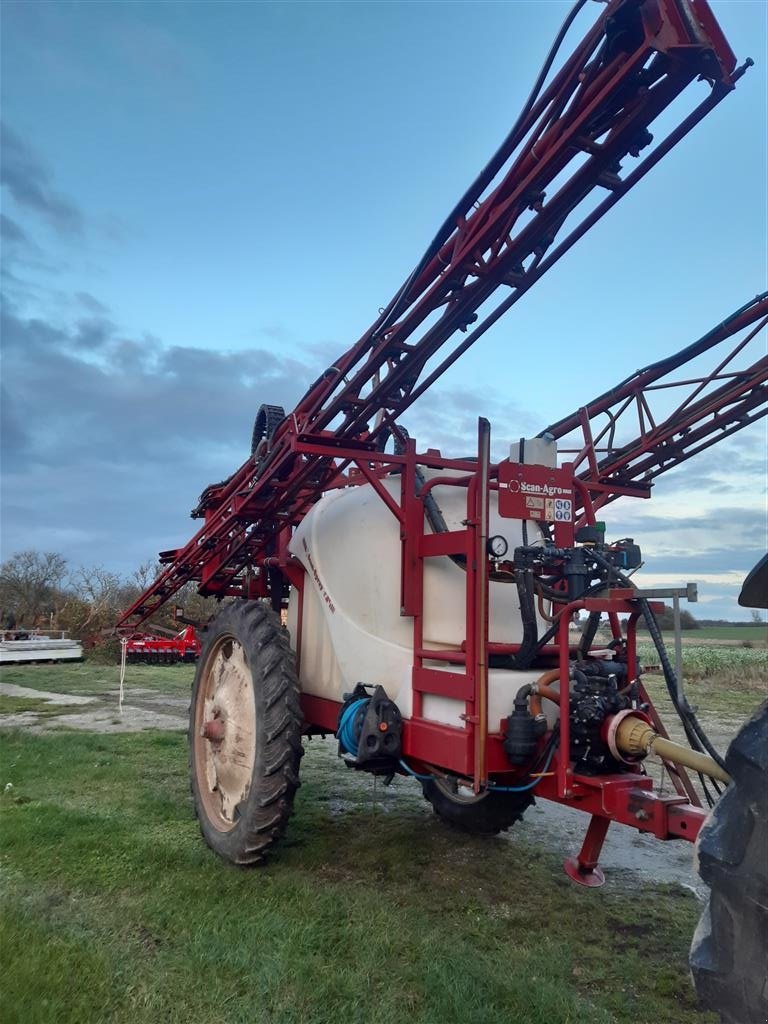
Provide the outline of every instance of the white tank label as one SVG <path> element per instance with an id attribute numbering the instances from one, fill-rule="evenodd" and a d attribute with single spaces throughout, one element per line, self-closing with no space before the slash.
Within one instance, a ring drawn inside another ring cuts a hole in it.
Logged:
<path id="1" fill-rule="evenodd" d="M 305 539 L 302 537 L 302 545 L 306 555 L 312 574 L 315 583 L 318 589 L 320 597 L 328 607 L 331 613 L 335 613 L 336 608 L 319 576 L 307 544 Z"/>

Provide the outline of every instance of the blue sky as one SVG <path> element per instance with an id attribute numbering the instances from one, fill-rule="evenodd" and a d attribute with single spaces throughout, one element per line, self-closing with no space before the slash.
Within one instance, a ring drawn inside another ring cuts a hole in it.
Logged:
<path id="1" fill-rule="evenodd" d="M 24 546 L 59 550 L 75 564 L 99 562 L 122 573 L 190 536 L 195 525 L 185 517 L 204 485 L 228 474 L 247 454 L 252 418 L 262 400 L 292 406 L 311 379 L 362 333 L 406 276 L 448 210 L 506 134 L 570 5 L 558 2 L 472 3 L 7 3 L 3 4 L 4 242 L 5 343 L 3 557 Z M 491 414 L 498 446 L 557 419 L 636 369 L 689 343 L 768 284 L 768 6 L 761 0 L 712 4 L 737 56 L 757 61 L 735 91 L 458 364 L 410 419 L 418 439 L 460 455 L 478 414 Z M 633 532 L 645 548 L 648 582 L 697 580 L 708 601 L 697 614 L 747 616 L 733 604 L 739 581 L 765 548 L 765 429 L 761 424 L 661 480 L 651 503 L 618 505 L 607 518 L 614 537 Z M 599 11 L 591 3 L 582 16 L 582 29 Z"/>

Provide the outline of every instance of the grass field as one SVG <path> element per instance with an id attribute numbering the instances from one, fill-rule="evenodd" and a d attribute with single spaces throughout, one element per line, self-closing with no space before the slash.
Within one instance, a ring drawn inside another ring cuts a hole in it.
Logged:
<path id="1" fill-rule="evenodd" d="M 714 1024 L 715 1017 L 698 1012 L 686 970 L 687 950 L 700 906 L 685 889 L 614 877 L 599 891 L 577 889 L 564 877 L 559 858 L 526 841 L 521 829 L 509 840 L 472 838 L 448 829 L 433 816 L 414 781 L 397 779 L 388 791 L 344 769 L 323 740 L 308 743 L 296 808 L 287 839 L 266 869 L 234 870 L 210 854 L 200 840 L 188 793 L 185 737 L 179 732 L 100 735 L 64 730 L 46 736 L 5 730 L 0 765 L 0 849 L 4 896 L 1 928 L 3 1024 L 88 1024 L 92 1022 L 244 1024 L 473 1024 L 572 1024 Z M 114 701 L 117 668 L 89 664 L 3 668 L 3 682 Z M 129 689 L 180 699 L 188 694 L 193 668 L 137 666 L 130 669 Z M 714 713 L 746 714 L 760 698 L 759 688 L 737 689 L 702 679 Z M 37 710 L 54 714 L 39 698 L 1 696 L 0 711 Z"/>
<path id="2" fill-rule="evenodd" d="M 116 692 L 119 684 L 119 670 L 117 665 L 107 665 L 85 661 L 74 663 L 63 663 L 53 666 L 43 664 L 37 665 L 8 665 L 0 667 L 0 681 L 30 688 L 60 692 L 82 696 L 101 695 Z M 156 666 L 140 665 L 130 665 L 128 672 L 131 687 L 145 689 L 169 695 L 189 695 L 195 666 L 187 664 Z"/>
<path id="3" fill-rule="evenodd" d="M 768 624 L 764 623 L 756 624 L 749 624 L 744 626 L 728 625 L 711 626 L 707 625 L 696 630 L 686 631 L 684 635 L 694 642 L 698 639 L 708 641 L 721 641 L 741 643 L 750 643 L 764 647 L 768 645 Z"/>
<path id="4" fill-rule="evenodd" d="M 37 737 L 15 734 L 4 736 L 2 779 L 14 787 L 2 797 L 3 922 L 2 927 L 4 1021 L 9 1022 L 282 1022 L 502 1022 L 684 1022 L 698 1020 L 685 969 L 686 950 L 698 908 L 691 895 L 677 888 L 652 888 L 628 894 L 575 890 L 546 852 L 518 843 L 473 840 L 447 831 L 419 803 L 407 799 L 388 813 L 354 795 L 344 804 L 345 774 L 313 777 L 312 745 L 290 837 L 269 868 L 238 871 L 213 858 L 200 842 L 187 797 L 185 741 L 179 734 L 128 736 L 61 735 Z"/>
<path id="5" fill-rule="evenodd" d="M 702 646 L 687 644 L 682 648 L 683 664 L 683 678 L 688 681 L 710 680 L 720 688 L 745 689 L 751 690 L 764 688 L 768 680 L 768 650 L 761 648 L 753 648 L 714 646 Z M 658 664 L 658 654 L 652 643 L 642 640 L 638 645 L 638 652 L 642 665 Z M 673 647 L 667 644 L 667 649 L 674 665 Z"/>

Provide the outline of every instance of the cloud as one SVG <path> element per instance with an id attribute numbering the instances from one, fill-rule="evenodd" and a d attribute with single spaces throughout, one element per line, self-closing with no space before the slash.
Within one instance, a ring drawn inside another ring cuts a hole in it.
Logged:
<path id="1" fill-rule="evenodd" d="M 85 289 L 51 298 L 39 282 L 24 294 L 23 308 L 7 302 L 3 310 L 4 378 L 1 445 L 3 457 L 3 553 L 30 547 L 59 549 L 74 564 L 100 562 L 126 574 L 157 552 L 186 542 L 199 526 L 186 517 L 206 484 L 227 477 L 248 456 L 253 417 L 262 402 L 292 408 L 321 369 L 339 355 L 340 345 L 320 340 L 304 344 L 299 358 L 287 354 L 297 349 L 281 324 L 267 324 L 254 329 L 255 347 L 208 350 L 185 345 L 167 346 L 153 334 L 126 334 L 98 296 Z M 636 536 L 646 557 L 643 584 L 676 585 L 696 579 L 709 616 L 745 618 L 734 602 L 742 579 L 765 549 L 765 517 L 757 498 L 765 471 L 761 429 L 758 424 L 663 476 L 655 487 L 653 503 L 623 500 L 604 510 L 610 537 Z M 473 455 L 477 444 L 477 416 L 492 420 L 493 459 L 503 459 L 520 436 L 535 436 L 543 427 L 541 416 L 491 387 L 445 386 L 433 388 L 401 418 L 421 449 L 437 447 L 447 456 Z M 1 228 L 21 246 L 24 230 L 8 218 Z"/>
<path id="2" fill-rule="evenodd" d="M 418 451 L 431 447 L 438 448 L 445 457 L 463 457 L 477 453 L 478 417 L 487 417 L 492 425 L 492 459 L 508 458 L 510 445 L 522 436 L 532 437 L 540 428 L 540 423 L 531 411 L 491 388 L 448 388 L 435 386 L 402 415 L 402 423 L 416 439 Z"/>
<path id="3" fill-rule="evenodd" d="M 19 548 L 58 546 L 73 563 L 99 561 L 126 572 L 161 549 L 182 543 L 198 529 L 187 517 L 204 486 L 227 476 L 249 456 L 253 419 L 262 402 L 292 407 L 313 378 L 316 370 L 281 354 L 280 346 L 221 352 L 181 346 L 166 348 L 154 336 L 128 337 L 105 315 L 96 314 L 65 323 L 24 316 L 8 302 L 3 310 L 4 382 L 2 435 L 4 556 Z M 83 304 L 94 310 L 105 306 L 96 299 Z"/>
<path id="4" fill-rule="evenodd" d="M 109 309 L 88 292 L 77 292 L 75 297 L 79 303 L 91 313 L 99 315 L 105 315 Z"/>
<path id="5" fill-rule="evenodd" d="M 131 465 L 143 460 L 159 466 L 167 462 L 170 452 L 182 453 L 190 463 L 222 446 L 236 452 L 238 438 L 242 438 L 242 458 L 246 455 L 252 420 L 261 401 L 292 406 L 309 383 L 312 371 L 300 362 L 266 348 L 243 351 L 215 351 L 179 346 L 166 348 L 150 335 L 139 338 L 125 337 L 108 317 L 92 316 L 64 326 L 36 318 L 25 318 L 6 304 L 2 326 L 6 355 L 5 380 L 13 394 L 17 417 L 30 425 L 22 452 L 6 452 L 6 458 L 30 460 L 44 466 L 80 457 L 120 459 Z"/>
<path id="6" fill-rule="evenodd" d="M 61 234 L 70 235 L 82 233 L 85 218 L 74 203 L 51 189 L 49 173 L 41 161 L 18 135 L 4 123 L 0 123 L 0 143 L 2 147 L 3 157 L 0 169 L 0 182 L 6 187 L 17 204 L 43 217 Z"/>
<path id="7" fill-rule="evenodd" d="M 28 242 L 27 235 L 17 223 L 4 214 L 0 214 L 0 238 L 4 244 L 11 244 L 24 243 Z"/>
<path id="8" fill-rule="evenodd" d="M 741 549 L 764 547 L 766 539 L 766 518 L 763 509 L 734 506 L 719 506 L 702 512 L 696 505 L 695 500 L 691 500 L 680 511 L 680 516 L 664 516 L 656 514 L 652 508 L 639 508 L 631 512 L 625 505 L 621 518 L 623 525 L 629 528 L 642 529 L 644 533 L 665 538 L 665 547 L 670 553 L 685 554 L 695 551 L 702 553 L 709 548 L 732 551 L 734 555 Z"/>
<path id="9" fill-rule="evenodd" d="M 720 505 L 701 512 L 703 492 L 687 495 L 687 507 L 678 509 L 675 516 L 659 515 L 652 502 L 629 504 L 621 502 L 606 509 L 605 514 L 609 538 L 614 539 L 624 535 L 633 536 L 641 546 L 644 564 L 635 578 L 640 587 L 680 587 L 691 581 L 698 584 L 700 606 L 689 609 L 699 618 L 742 619 L 748 617 L 746 610 L 737 607 L 737 597 L 746 575 L 766 552 L 766 515 L 764 509 Z"/>
<path id="10" fill-rule="evenodd" d="M 317 376 L 318 364 L 286 356 L 278 329 L 266 343 L 244 350 L 208 350 L 184 346 L 165 347 L 154 335 L 130 336 L 120 330 L 99 298 L 83 292 L 66 308 L 84 309 L 87 315 L 66 320 L 26 315 L 6 301 L 1 326 L 5 350 L 2 452 L 4 476 L 4 554 L 21 547 L 59 547 L 73 563 L 98 561 L 125 572 L 160 550 L 185 542 L 198 528 L 186 518 L 206 484 L 227 477 L 248 456 L 253 419 L 261 403 L 280 404 L 290 410 Z M 476 446 L 476 419 L 481 411 L 516 416 L 502 397 L 479 391 L 446 389 L 430 395 L 406 416 L 406 423 L 423 446 L 442 444 L 447 454 L 471 454 Z"/>

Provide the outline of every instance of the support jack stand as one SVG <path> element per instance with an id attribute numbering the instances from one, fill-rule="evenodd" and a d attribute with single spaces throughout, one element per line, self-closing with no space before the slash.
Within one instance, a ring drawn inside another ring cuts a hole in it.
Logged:
<path id="1" fill-rule="evenodd" d="M 604 884 L 605 878 L 604 873 L 597 864 L 607 832 L 610 825 L 610 819 L 599 816 L 593 814 L 579 854 L 574 858 L 567 858 L 564 862 L 564 869 L 566 873 L 574 882 L 587 887 L 598 887 Z"/>

